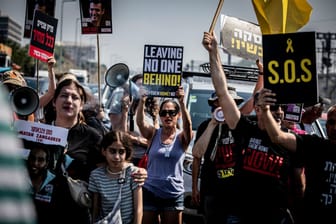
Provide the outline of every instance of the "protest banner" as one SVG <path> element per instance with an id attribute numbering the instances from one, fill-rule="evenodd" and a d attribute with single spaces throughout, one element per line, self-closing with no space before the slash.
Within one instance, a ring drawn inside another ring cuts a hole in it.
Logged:
<path id="1" fill-rule="evenodd" d="M 302 103 L 313 104 L 318 101 L 318 83 L 316 67 L 315 38 L 315 32 L 302 32 L 298 33 L 278 34 L 267 35 L 263 35 L 263 37 L 264 87 L 272 90 L 276 95 L 277 103 L 281 104 L 294 103 Z"/>
<path id="2" fill-rule="evenodd" d="M 262 35 L 259 26 L 253 23 L 242 20 L 237 18 L 224 15 L 221 15 L 221 21 L 220 42 L 220 46 L 226 53 L 240 57 L 245 59 L 254 61 L 258 59 L 262 60 L 263 55 L 262 40 Z"/>
<path id="3" fill-rule="evenodd" d="M 36 122 L 32 122 L 23 120 L 18 120 L 14 122 L 14 129 L 17 133 L 19 138 L 24 139 L 28 141 L 35 142 L 43 144 L 52 145 L 56 145 L 65 147 L 67 143 L 67 141 L 68 129 L 51 125 Z"/>
<path id="4" fill-rule="evenodd" d="M 303 104 L 285 104 L 284 106 L 283 104 L 284 116 L 284 120 L 291 121 L 297 123 L 301 122 L 302 113 L 303 109 Z"/>
<path id="5" fill-rule="evenodd" d="M 34 18 L 33 27 L 30 44 L 29 49 L 29 55 L 41 61 L 46 62 L 49 57 L 53 56 L 55 41 L 57 28 L 57 24 L 58 20 L 43 13 L 38 10 L 35 10 Z"/>
<path id="6" fill-rule="evenodd" d="M 177 46 L 146 45 L 145 44 L 144 51 L 143 78 L 143 85 L 147 90 L 147 95 L 151 96 L 164 97 L 176 97 L 176 92 L 178 88 L 181 84 L 183 61 L 183 47 Z"/>
<path id="7" fill-rule="evenodd" d="M 99 33 L 101 34 L 108 33 L 112 33 L 112 1 L 108 0 L 98 0 L 94 1 L 88 0 L 79 0 L 80 7 L 81 21 L 81 34 L 95 34 Z"/>
<path id="8" fill-rule="evenodd" d="M 33 24 L 34 12 L 35 10 L 39 10 L 44 13 L 52 17 L 54 17 L 55 13 L 55 0 L 26 0 L 25 22 L 24 31 L 24 37 L 26 38 L 30 38 Z"/>

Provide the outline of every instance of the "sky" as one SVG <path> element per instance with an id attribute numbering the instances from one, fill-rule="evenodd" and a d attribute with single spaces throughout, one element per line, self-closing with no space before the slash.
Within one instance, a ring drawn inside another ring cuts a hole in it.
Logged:
<path id="1" fill-rule="evenodd" d="M 192 59 L 197 64 L 208 62 L 208 54 L 201 44 L 204 31 L 208 31 L 218 5 L 219 0 L 112 0 L 112 12 L 113 34 L 102 34 L 98 37 L 100 49 L 100 63 L 104 64 L 108 67 L 120 62 L 125 63 L 129 67 L 131 71 L 142 72 L 144 44 L 160 45 L 183 46 L 184 50 L 183 61 L 183 65 L 190 64 Z M 97 39 L 96 35 L 82 35 L 80 29 L 80 21 L 79 0 L 71 1 L 69 0 L 56 0 L 56 6 L 55 17 L 59 19 L 56 41 L 60 41 L 60 23 L 62 3 L 63 2 L 63 18 L 62 41 L 69 42 L 80 44 L 91 44 L 97 46 Z M 309 22 L 299 31 L 336 32 L 336 15 L 334 11 L 336 7 L 336 0 L 308 0 L 313 9 Z M 251 0 L 225 0 L 220 13 L 251 22 L 257 23 L 257 19 L 252 4 Z M 23 26 L 25 17 L 25 0 L 0 0 L 0 9 L 2 15 L 8 15 Z M 219 38 L 220 25 L 218 20 L 215 27 L 215 34 Z M 30 40 L 25 38 L 22 44 L 28 44 Z M 224 53 L 221 59 L 226 60 Z"/>

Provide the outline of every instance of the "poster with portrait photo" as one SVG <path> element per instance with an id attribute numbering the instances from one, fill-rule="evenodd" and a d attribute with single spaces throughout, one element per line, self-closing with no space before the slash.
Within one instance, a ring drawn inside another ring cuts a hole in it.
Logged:
<path id="1" fill-rule="evenodd" d="M 99 33 L 101 34 L 108 33 L 112 33 L 112 15 L 111 0 L 79 0 L 81 16 L 81 28 L 82 34 L 95 34 Z"/>
<path id="2" fill-rule="evenodd" d="M 35 9 L 37 9 L 41 11 L 49 16 L 54 17 L 55 13 L 55 0 L 26 0 L 25 22 L 24 31 L 24 38 L 30 38 L 33 24 L 34 12 Z"/>

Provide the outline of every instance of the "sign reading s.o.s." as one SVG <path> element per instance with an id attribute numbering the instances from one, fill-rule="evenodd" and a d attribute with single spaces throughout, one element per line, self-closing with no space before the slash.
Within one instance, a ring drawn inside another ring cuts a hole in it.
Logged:
<path id="1" fill-rule="evenodd" d="M 282 104 L 291 103 L 313 103 L 317 102 L 318 96 L 318 88 L 316 66 L 315 41 L 315 32 L 301 32 L 297 33 L 280 34 L 268 35 L 263 35 L 263 53 L 264 75 L 264 87 L 270 89 L 277 94 L 276 98 L 278 103 Z"/>

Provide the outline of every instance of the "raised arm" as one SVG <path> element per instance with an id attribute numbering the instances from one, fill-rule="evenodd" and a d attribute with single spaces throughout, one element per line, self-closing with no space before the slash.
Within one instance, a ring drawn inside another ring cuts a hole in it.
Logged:
<path id="1" fill-rule="evenodd" d="M 270 110 L 270 105 L 274 105 L 275 103 L 275 93 L 272 93 L 272 91 L 268 89 L 262 89 L 259 93 L 258 99 L 256 103 L 256 105 L 260 107 L 261 109 L 262 114 L 261 119 L 262 119 L 265 126 L 265 128 L 272 142 L 280 145 L 291 151 L 296 151 L 296 136 L 293 134 L 289 132 L 285 132 L 280 129 L 276 123 L 275 119 L 274 119 Z"/>
<path id="2" fill-rule="evenodd" d="M 258 91 L 263 88 L 264 77 L 263 74 L 263 65 L 260 61 L 259 59 L 255 61 L 258 68 L 259 72 L 257 81 L 254 88 L 253 92 L 251 96 L 242 107 L 240 107 L 241 114 L 243 114 L 247 115 L 251 113 L 253 111 L 254 107 L 254 96 L 256 93 Z"/>
<path id="3" fill-rule="evenodd" d="M 40 103 L 39 102 L 39 107 L 42 108 L 46 106 L 52 99 L 54 95 L 56 88 L 56 80 L 55 76 L 54 67 L 56 63 L 56 60 L 53 58 L 55 57 L 49 57 L 47 62 L 48 64 L 48 74 L 49 80 L 48 91 L 42 95 L 39 99 Z"/>
<path id="4" fill-rule="evenodd" d="M 137 108 L 136 118 L 136 122 L 140 131 L 142 136 L 150 141 L 151 141 L 152 138 L 155 132 L 155 127 L 150 124 L 151 123 L 146 122 L 145 116 L 145 112 L 144 107 L 147 96 L 146 95 L 144 89 L 140 88 L 140 97 L 139 104 Z"/>
<path id="5" fill-rule="evenodd" d="M 225 115 L 225 119 L 230 129 L 234 129 L 239 121 L 241 115 L 239 110 L 234 100 L 230 95 L 228 91 L 228 87 L 227 82 L 222 66 L 221 60 L 218 49 L 218 44 L 216 39 L 213 33 L 205 32 L 204 33 L 202 44 L 209 53 L 210 67 L 212 81 L 218 97 L 219 103 Z"/>
<path id="6" fill-rule="evenodd" d="M 183 147 L 186 151 L 192 138 L 193 137 L 192 126 L 191 118 L 189 113 L 184 102 L 184 97 L 185 95 L 184 90 L 182 86 L 180 86 L 177 91 L 178 101 L 179 101 L 182 117 L 183 126 L 183 130 L 180 135 L 182 139 L 181 138 Z"/>

